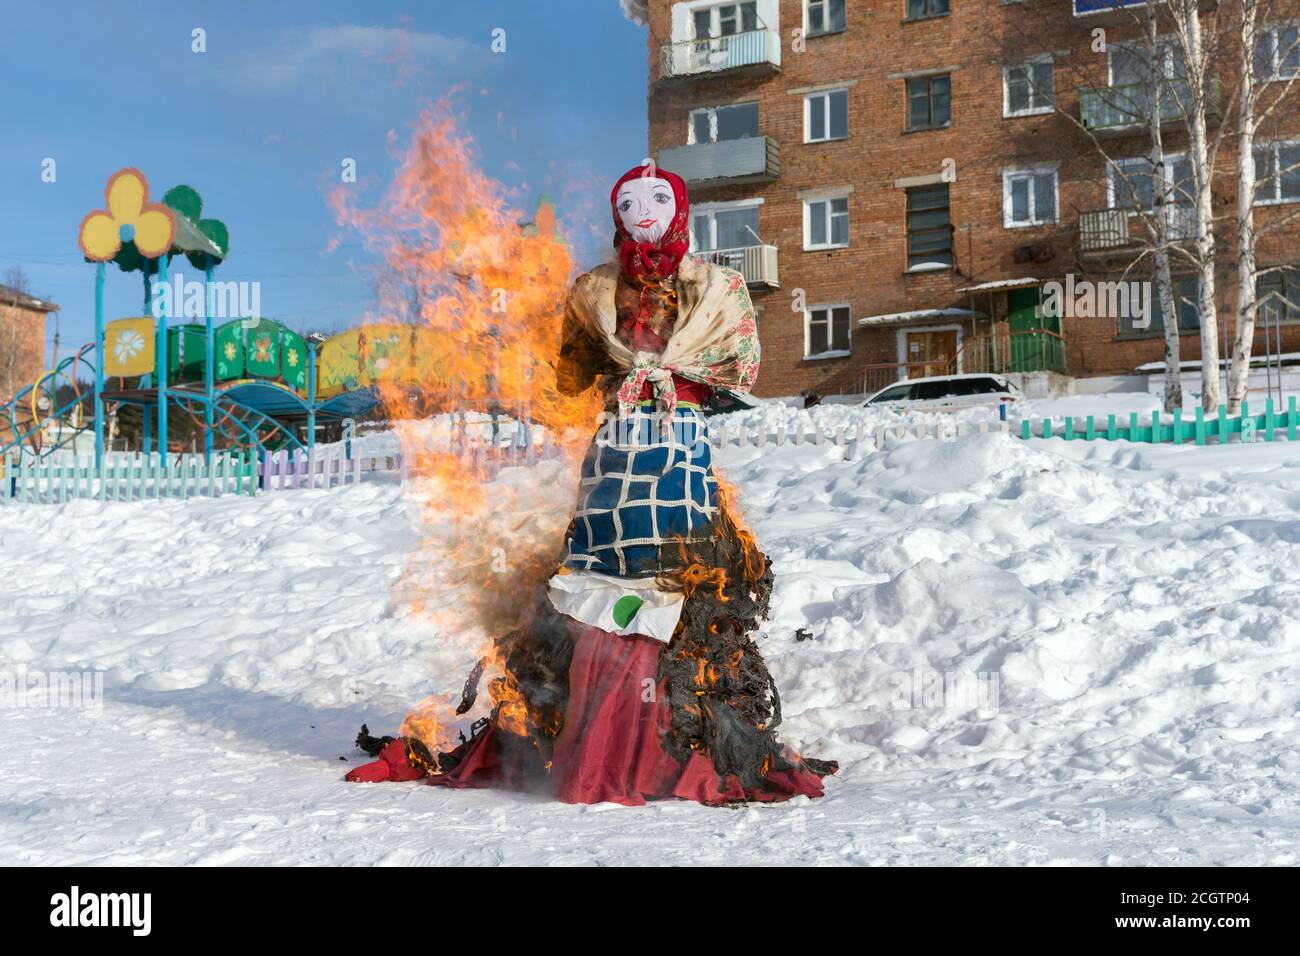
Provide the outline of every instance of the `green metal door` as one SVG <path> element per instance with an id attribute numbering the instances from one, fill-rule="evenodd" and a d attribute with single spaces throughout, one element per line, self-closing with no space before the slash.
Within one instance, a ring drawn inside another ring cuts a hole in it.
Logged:
<path id="1" fill-rule="evenodd" d="M 1041 305 L 1041 291 L 1039 287 L 1007 291 L 1007 300 L 1010 337 L 1010 372 L 1027 372 L 1049 370 L 1060 370 L 1061 357 L 1056 354 L 1060 351 L 1060 317 L 1044 317 Z"/>

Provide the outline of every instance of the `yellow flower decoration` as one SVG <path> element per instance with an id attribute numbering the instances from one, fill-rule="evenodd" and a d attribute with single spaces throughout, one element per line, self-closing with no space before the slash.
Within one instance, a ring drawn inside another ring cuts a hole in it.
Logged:
<path id="1" fill-rule="evenodd" d="M 167 205 L 148 202 L 148 184 L 142 173 L 132 167 L 113 173 L 105 187 L 106 210 L 94 210 L 83 219 L 79 229 L 79 246 L 87 259 L 101 262 L 113 259 L 125 241 L 133 241 L 140 254 L 147 258 L 158 258 L 170 250 L 175 232 L 175 220 L 173 212 Z"/>

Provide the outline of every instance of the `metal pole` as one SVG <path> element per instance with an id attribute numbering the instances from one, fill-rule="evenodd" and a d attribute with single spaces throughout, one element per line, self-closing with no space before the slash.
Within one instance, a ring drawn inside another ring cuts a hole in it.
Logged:
<path id="1" fill-rule="evenodd" d="M 168 429 L 167 414 L 167 384 L 168 372 L 166 299 L 162 298 L 159 303 L 157 322 L 156 355 L 157 381 L 158 446 L 160 466 L 165 469 L 168 463 L 167 454 Z M 158 257 L 158 280 L 161 286 L 168 282 L 167 254 Z"/>
<path id="2" fill-rule="evenodd" d="M 105 279 L 105 263 L 99 262 L 96 267 L 95 292 L 95 337 L 96 361 L 94 395 L 95 439 L 95 465 L 97 470 L 102 466 L 104 430 L 102 393 L 104 384 L 105 342 L 103 304 L 103 294 Z"/>
<path id="3" fill-rule="evenodd" d="M 1229 372 L 1226 356 L 1222 354 L 1227 346 L 1221 345 L 1220 352 L 1220 363 L 1222 367 L 1222 382 L 1221 395 L 1227 396 Z M 1222 324 L 1223 328 L 1220 343 L 1228 343 L 1228 329 L 1227 312 L 1225 311 Z M 1177 320 L 1177 309 L 1175 306 L 1175 323 Z M 1217 379 L 1220 372 L 1216 369 L 1215 373 Z M 1247 382 L 1249 377 L 1247 373 Z"/>
<path id="4" fill-rule="evenodd" d="M 214 270 L 211 254 L 205 254 L 205 324 L 206 328 L 205 347 L 205 392 L 207 400 L 205 407 L 205 428 L 204 447 L 205 465 L 210 466 L 214 443 L 215 360 L 214 321 L 213 317 L 212 298 L 214 290 L 212 284 Z"/>
<path id="5" fill-rule="evenodd" d="M 1283 390 L 1282 380 L 1283 366 L 1283 355 L 1281 321 L 1283 313 L 1283 307 L 1275 308 L 1274 340 L 1276 344 L 1277 358 L 1277 373 L 1276 377 L 1277 385 L 1277 407 L 1281 407 L 1281 402 Z"/>
<path id="6" fill-rule="evenodd" d="M 315 341 L 308 339 L 307 343 L 308 353 L 308 422 L 307 426 L 308 452 L 310 456 L 314 447 L 316 433 L 317 351 L 317 346 Z"/>
<path id="7" fill-rule="evenodd" d="M 1271 332 L 1269 318 L 1269 311 L 1264 312 L 1265 352 L 1266 392 L 1271 399 L 1273 390 L 1272 387 L 1272 359 Z M 1247 383 L 1249 380 L 1249 368 L 1247 368 Z"/>

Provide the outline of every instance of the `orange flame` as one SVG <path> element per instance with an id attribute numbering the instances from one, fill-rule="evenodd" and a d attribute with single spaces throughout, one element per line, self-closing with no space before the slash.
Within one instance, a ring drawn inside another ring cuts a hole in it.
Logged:
<path id="1" fill-rule="evenodd" d="M 468 662 L 487 657 L 488 691 L 503 731 L 524 734 L 529 721 L 522 696 L 491 640 L 518 624 L 529 602 L 519 596 L 536 594 L 553 571 L 569 510 L 556 505 L 554 488 L 576 488 L 576 466 L 601 406 L 594 390 L 578 399 L 561 395 L 554 386 L 566 292 L 575 270 L 569 246 L 558 230 L 554 209 L 543 203 L 533 218 L 511 207 L 506 189 L 475 166 L 473 139 L 458 131 L 449 103 L 444 100 L 421 114 L 393 181 L 373 208 L 362 208 L 347 186 L 330 195 L 340 225 L 356 230 L 384 263 L 376 278 L 378 305 L 369 322 L 410 326 L 410 348 L 379 388 L 408 462 L 408 494 L 419 504 L 426 532 L 395 586 L 395 595 L 450 641 L 477 643 Z M 560 457 L 535 478 L 507 480 L 482 422 L 495 414 L 502 439 L 515 437 L 520 420 L 540 424 Z M 447 748 L 455 718 L 448 698 L 434 696 L 420 703 L 402 725 L 433 751 Z M 432 429 L 424 419 L 443 413 Z M 540 483 L 546 500 L 536 502 Z"/>

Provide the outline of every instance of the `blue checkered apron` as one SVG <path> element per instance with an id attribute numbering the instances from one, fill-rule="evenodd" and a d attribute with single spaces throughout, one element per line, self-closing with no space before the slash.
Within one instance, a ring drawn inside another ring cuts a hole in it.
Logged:
<path id="1" fill-rule="evenodd" d="M 717 486 L 713 473 L 705 420 L 697 409 L 679 405 L 675 411 L 672 430 L 661 430 L 659 414 L 644 405 L 625 418 L 614 420 L 598 432 L 583 464 L 578 503 L 565 566 L 625 576 L 658 572 L 659 545 L 673 540 L 702 540 L 708 538 L 717 506 Z"/>

